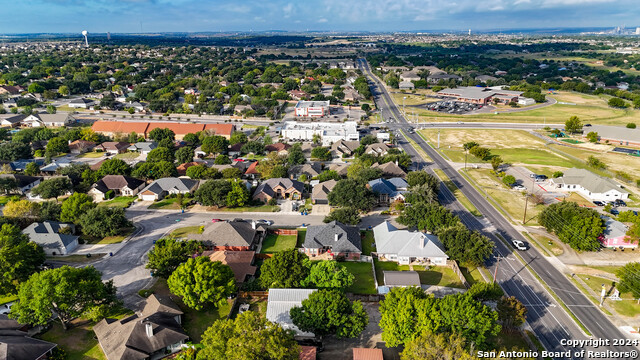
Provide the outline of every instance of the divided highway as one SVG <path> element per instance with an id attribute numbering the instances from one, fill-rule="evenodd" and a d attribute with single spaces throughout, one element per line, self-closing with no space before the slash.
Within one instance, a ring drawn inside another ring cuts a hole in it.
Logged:
<path id="1" fill-rule="evenodd" d="M 481 231 L 494 240 L 496 246 L 494 257 L 488 261 L 487 267 L 508 295 L 514 295 L 528 307 L 528 322 L 537 336 L 548 351 L 564 352 L 571 351 L 571 356 L 549 356 L 556 358 L 586 359 L 590 357 L 577 355 L 576 352 L 585 349 L 589 351 L 592 347 L 573 347 L 561 345 L 562 341 L 588 339 L 587 336 L 547 291 L 541 283 L 513 253 L 513 249 L 507 246 L 494 235 L 496 233 L 509 241 L 513 239 L 528 241 L 484 197 L 435 150 L 430 146 L 417 134 L 407 132 L 410 126 L 391 98 L 386 89 L 371 72 L 365 60 L 360 59 L 357 64 L 367 76 L 377 105 L 384 119 L 393 120 L 386 125 L 393 130 L 404 130 L 405 135 L 417 143 L 420 147 L 434 162 L 429 164 L 425 163 L 419 155 L 407 141 L 400 140 L 400 144 L 414 159 L 419 168 L 426 166 L 442 169 L 449 178 L 485 217 L 481 221 L 466 211 L 445 186 L 441 186 L 440 201 L 458 215 L 470 229 Z M 624 339 L 622 332 L 605 317 L 596 306 L 571 283 L 568 278 L 547 261 L 534 247 L 527 251 L 519 252 L 524 261 L 562 301 L 589 331 L 594 339 Z M 625 351 L 638 350 L 635 346 L 616 346 L 612 345 L 598 347 L 597 351 Z M 614 355 L 601 358 L 622 358 Z M 495 126 L 487 124 L 487 128 Z M 518 124 L 516 128 L 524 128 Z"/>

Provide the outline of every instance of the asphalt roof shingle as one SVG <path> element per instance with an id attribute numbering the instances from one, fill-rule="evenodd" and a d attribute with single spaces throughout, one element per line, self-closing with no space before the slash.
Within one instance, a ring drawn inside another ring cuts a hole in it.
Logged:
<path id="1" fill-rule="evenodd" d="M 308 227 L 303 245 L 304 248 L 320 248 L 330 246 L 335 253 L 348 252 L 361 253 L 362 249 L 360 233 L 356 227 L 346 225 L 336 221 L 333 221 L 326 224 L 310 226 Z"/>

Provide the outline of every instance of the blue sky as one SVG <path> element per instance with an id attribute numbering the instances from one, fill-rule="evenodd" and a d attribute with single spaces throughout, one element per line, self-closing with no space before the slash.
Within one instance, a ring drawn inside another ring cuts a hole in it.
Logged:
<path id="1" fill-rule="evenodd" d="M 79 32 L 84 29 L 94 33 L 103 32 L 172 32 L 290 30 L 295 31 L 316 30 L 339 31 L 353 30 L 384 31 L 456 29 L 496 29 L 613 26 L 617 25 L 640 26 L 640 7 L 636 0 L 318 0 L 295 1 L 275 0 L 245 0 L 241 1 L 219 0 L 210 1 L 204 0 L 0 0 L 1 18 L 0 33 Z"/>

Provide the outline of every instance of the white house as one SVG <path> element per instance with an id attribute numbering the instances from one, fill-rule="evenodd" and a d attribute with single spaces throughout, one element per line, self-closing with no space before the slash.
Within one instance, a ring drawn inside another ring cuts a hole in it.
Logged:
<path id="1" fill-rule="evenodd" d="M 74 108 L 82 108 L 86 109 L 90 107 L 93 103 L 91 100 L 83 98 L 79 98 L 77 99 L 71 100 L 68 105 L 69 107 Z"/>
<path id="2" fill-rule="evenodd" d="M 359 141 L 359 134 L 356 121 L 349 121 L 341 123 L 317 122 L 304 123 L 292 121 L 287 121 L 282 128 L 281 133 L 285 139 L 295 141 L 311 141 L 316 134 L 322 138 L 322 146 L 328 146 L 340 140 L 351 141 Z"/>
<path id="3" fill-rule="evenodd" d="M 576 192 L 593 201 L 614 201 L 618 199 L 624 200 L 629 198 L 629 192 L 624 189 L 618 183 L 611 179 L 599 176 L 585 169 L 572 168 L 564 172 L 563 176 L 550 180 L 552 187 L 561 191 L 572 192 Z"/>
<path id="4" fill-rule="evenodd" d="M 33 114 L 28 116 L 22 120 L 23 124 L 28 127 L 61 127 L 66 125 L 70 123 L 72 119 L 69 113 L 60 112 L 62 113 L 49 114 L 45 113 Z"/>
<path id="5" fill-rule="evenodd" d="M 445 265 L 448 258 L 437 236 L 420 232 L 411 232 L 407 230 L 399 230 L 386 221 L 373 228 L 374 237 L 376 245 L 376 252 L 379 259 L 384 260 L 397 262 L 400 264 L 409 264 L 415 262 L 430 265 Z"/>
<path id="6" fill-rule="evenodd" d="M 283 289 L 273 288 L 269 290 L 266 314 L 267 320 L 280 325 L 286 330 L 293 330 L 298 337 L 314 337 L 313 333 L 302 332 L 294 325 L 290 315 L 290 310 L 294 307 L 301 306 L 302 301 L 308 299 L 309 295 L 317 290 L 315 289 L 291 289 L 293 288 Z"/>

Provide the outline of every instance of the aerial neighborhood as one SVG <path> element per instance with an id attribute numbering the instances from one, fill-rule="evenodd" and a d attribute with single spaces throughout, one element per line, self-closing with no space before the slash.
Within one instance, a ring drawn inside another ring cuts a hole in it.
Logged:
<path id="1" fill-rule="evenodd" d="M 637 347 L 640 288 L 638 249 L 640 235 L 640 61 L 636 35 L 618 27 L 615 34 L 547 35 L 448 33 L 260 34 L 195 33 L 80 34 L 71 39 L 47 33 L 33 39 L 11 35 L 0 46 L 0 360 L 86 359 L 101 360 L 317 359 L 390 360 L 447 359 L 555 359 L 577 350 L 556 339 L 626 339 Z M 633 347 L 607 343 L 593 358 L 629 358 Z"/>

